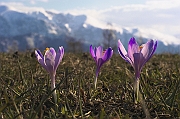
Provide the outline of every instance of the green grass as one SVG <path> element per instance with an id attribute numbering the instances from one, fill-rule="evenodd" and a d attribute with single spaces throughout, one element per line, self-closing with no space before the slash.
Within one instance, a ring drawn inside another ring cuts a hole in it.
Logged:
<path id="1" fill-rule="evenodd" d="M 56 78 L 56 86 L 58 100 L 55 106 L 50 85 L 50 78 L 48 74 L 41 66 L 30 52 L 18 53 L 13 54 L 1 53 L 0 56 L 0 118 L 5 119 L 51 119 L 76 118 L 99 119 L 139 119 L 147 117 L 162 119 L 171 119 L 180 117 L 180 55 L 174 54 L 166 54 L 154 55 L 146 64 L 141 72 L 140 87 L 141 99 L 139 103 L 134 104 L 133 89 L 134 71 L 131 65 L 124 61 L 118 54 L 114 54 L 112 58 L 105 64 L 102 67 L 98 78 L 97 89 L 94 91 L 94 83 L 93 83 L 95 76 L 96 65 L 89 53 L 81 53 L 75 54 L 69 53 L 65 53 L 63 59 L 58 68 Z"/>

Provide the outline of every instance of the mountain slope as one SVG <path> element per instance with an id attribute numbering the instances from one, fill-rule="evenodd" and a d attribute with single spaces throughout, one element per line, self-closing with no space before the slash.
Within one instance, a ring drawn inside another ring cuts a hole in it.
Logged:
<path id="1" fill-rule="evenodd" d="M 99 45 L 103 45 L 104 36 L 103 35 L 107 28 L 107 25 L 103 23 L 102 27 L 92 25 L 89 21 L 96 20 L 84 15 L 79 15 L 75 16 L 70 14 L 56 13 L 51 12 L 43 10 L 39 11 L 24 12 L 13 9 L 7 6 L 0 6 L 0 47 L 0 51 L 19 50 L 24 50 L 36 48 L 43 49 L 46 47 L 57 47 L 62 45 L 68 49 L 69 47 L 68 43 L 72 41 L 76 43 L 76 42 L 80 42 L 84 45 L 83 50 L 85 51 L 89 50 L 89 45 L 91 44 L 95 46 Z M 131 37 L 136 37 L 140 43 L 144 43 L 150 39 L 154 39 L 158 40 L 158 46 L 157 53 L 168 52 L 179 52 L 178 44 L 180 44 L 180 40 L 176 37 L 163 34 L 151 29 L 137 28 L 123 28 L 117 26 L 116 25 L 112 31 L 115 36 L 114 44 L 117 44 L 117 40 L 120 39 L 123 43 L 127 47 L 128 42 Z"/>

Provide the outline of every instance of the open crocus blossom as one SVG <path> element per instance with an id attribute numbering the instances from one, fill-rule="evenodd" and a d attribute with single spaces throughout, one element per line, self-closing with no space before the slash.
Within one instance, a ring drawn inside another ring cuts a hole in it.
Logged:
<path id="1" fill-rule="evenodd" d="M 97 47 L 96 47 L 93 49 L 91 44 L 90 49 L 90 53 L 94 60 L 95 60 L 97 67 L 96 72 L 96 76 L 94 81 L 95 89 L 96 89 L 97 80 L 98 74 L 102 65 L 106 62 L 112 57 L 113 53 L 113 52 L 112 48 L 108 48 L 107 50 L 103 51 L 103 48 L 101 46 Z"/>
<path id="2" fill-rule="evenodd" d="M 149 59 L 151 58 L 155 51 L 157 47 L 157 41 L 154 42 L 153 40 L 149 40 L 147 43 L 140 46 L 137 43 L 135 39 L 136 38 L 131 38 L 128 45 L 128 52 L 126 52 L 126 51 L 120 40 L 118 40 L 118 51 L 121 57 L 132 65 L 135 71 L 135 77 L 136 79 L 134 85 L 134 89 L 136 92 L 137 97 L 136 97 L 138 100 L 139 83 L 140 73 L 142 69 L 142 68 Z"/>
<path id="3" fill-rule="evenodd" d="M 39 50 L 35 50 L 35 53 L 38 61 L 46 71 L 50 74 L 51 82 L 51 89 L 52 91 L 55 87 L 55 77 L 57 68 L 61 61 L 63 57 L 64 53 L 64 49 L 61 45 L 61 48 L 60 46 L 57 52 L 53 49 L 55 48 L 46 48 L 46 50 L 44 56 L 42 54 Z M 53 93 L 55 101 L 56 101 L 56 91 L 53 92 Z"/>

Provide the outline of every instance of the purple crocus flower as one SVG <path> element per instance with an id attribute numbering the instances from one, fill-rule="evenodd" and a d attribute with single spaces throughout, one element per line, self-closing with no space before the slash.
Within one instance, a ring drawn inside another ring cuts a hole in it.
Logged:
<path id="1" fill-rule="evenodd" d="M 130 39 L 128 46 L 128 52 L 126 52 L 126 51 L 120 40 L 118 40 L 118 50 L 121 57 L 132 65 L 135 71 L 135 77 L 136 79 L 134 85 L 134 89 L 137 93 L 138 95 L 139 87 L 139 83 L 140 73 L 142 69 L 142 68 L 149 59 L 151 58 L 155 51 L 157 47 L 157 41 L 154 42 L 153 40 L 149 40 L 147 43 L 140 46 L 137 43 L 134 37 Z"/>
<path id="2" fill-rule="evenodd" d="M 53 49 L 55 48 L 46 48 L 46 50 L 44 56 L 42 54 L 40 51 L 41 50 L 35 50 L 35 53 L 38 61 L 46 71 L 50 74 L 51 82 L 51 89 L 52 91 L 55 87 L 55 77 L 57 68 L 61 61 L 63 57 L 64 53 L 64 49 L 61 45 L 61 48 L 60 46 L 57 52 Z M 54 94 L 55 102 L 56 100 L 56 91 L 54 91 L 53 96 Z"/>
<path id="3" fill-rule="evenodd" d="M 94 60 L 95 60 L 97 67 L 96 71 L 96 75 L 94 83 L 95 85 L 95 90 L 96 88 L 98 74 L 102 65 L 106 62 L 112 57 L 113 53 L 113 52 L 112 48 L 108 48 L 107 50 L 103 51 L 103 48 L 101 46 L 97 47 L 96 47 L 93 49 L 91 44 L 90 49 L 90 53 Z"/>

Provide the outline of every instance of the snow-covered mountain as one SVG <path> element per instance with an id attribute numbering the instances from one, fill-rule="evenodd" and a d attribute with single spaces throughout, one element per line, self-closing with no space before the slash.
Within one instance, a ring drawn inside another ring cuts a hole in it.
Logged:
<path id="1" fill-rule="evenodd" d="M 103 34 L 108 28 L 107 24 L 96 20 L 97 19 L 84 15 L 76 15 L 59 13 L 55 13 L 48 11 L 44 10 L 30 11 L 29 12 L 23 11 L 19 11 L 10 7 L 6 6 L 0 6 L 0 51 L 5 52 L 11 50 L 13 51 L 18 50 L 24 50 L 37 48 L 42 50 L 48 47 L 53 47 L 57 48 L 59 46 L 63 45 L 67 49 L 69 48 L 71 41 L 79 43 L 84 44 L 82 49 L 86 52 L 89 48 L 90 43 L 95 46 L 103 44 L 104 39 Z M 133 37 L 137 38 L 139 42 L 143 43 L 150 39 L 158 40 L 158 47 L 156 53 L 169 52 L 179 52 L 180 39 L 178 37 L 172 36 L 158 32 L 153 29 L 139 28 L 124 28 L 113 25 L 113 33 L 116 39 L 114 41 L 117 45 L 117 40 L 120 39 L 126 47 L 130 38 Z M 92 21 L 99 25 L 97 26 L 91 23 Z"/>

